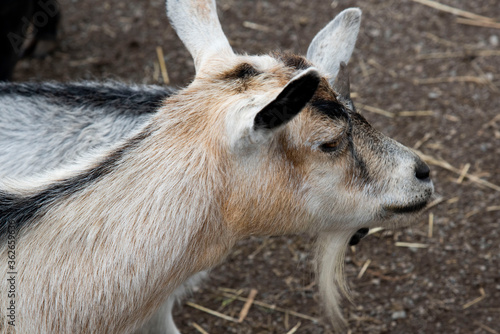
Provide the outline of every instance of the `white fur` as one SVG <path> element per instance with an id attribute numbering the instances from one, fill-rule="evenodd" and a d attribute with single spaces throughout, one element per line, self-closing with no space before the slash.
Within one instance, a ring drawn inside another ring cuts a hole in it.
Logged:
<path id="1" fill-rule="evenodd" d="M 192 0 L 166 0 L 167 14 L 178 35 L 184 43 L 190 52 L 195 62 L 195 66 L 197 71 L 201 68 L 204 62 L 215 55 L 229 57 L 234 54 L 224 33 L 218 19 L 216 8 L 215 0 L 202 1 Z"/>
<path id="2" fill-rule="evenodd" d="M 323 73 L 323 74 L 329 78 L 332 84 L 338 73 L 340 63 L 343 62 L 347 64 L 353 52 L 361 21 L 361 10 L 357 8 L 350 8 L 343 11 L 339 14 L 315 36 L 308 49 L 307 54 L 307 58 L 313 62 Z"/>

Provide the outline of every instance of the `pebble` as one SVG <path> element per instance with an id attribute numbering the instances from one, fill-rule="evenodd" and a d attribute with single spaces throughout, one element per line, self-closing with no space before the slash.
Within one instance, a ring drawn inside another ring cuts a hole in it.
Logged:
<path id="1" fill-rule="evenodd" d="M 399 319 L 403 319 L 407 317 L 406 313 L 403 309 L 403 311 L 397 311 L 392 313 L 392 319 L 395 320 Z"/>
<path id="2" fill-rule="evenodd" d="M 371 35 L 373 37 L 379 37 L 381 35 L 381 31 L 378 29 L 372 29 L 368 31 L 369 35 Z"/>
<path id="3" fill-rule="evenodd" d="M 429 98 L 431 99 L 435 99 L 441 96 L 441 94 L 437 92 L 430 92 L 428 95 Z"/>
<path id="4" fill-rule="evenodd" d="M 489 43 L 493 46 L 495 47 L 499 45 L 499 37 L 496 35 L 491 35 L 489 38 Z"/>

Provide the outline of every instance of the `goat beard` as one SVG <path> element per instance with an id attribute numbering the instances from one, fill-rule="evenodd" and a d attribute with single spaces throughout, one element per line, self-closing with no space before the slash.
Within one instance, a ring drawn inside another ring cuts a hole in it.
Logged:
<path id="1" fill-rule="evenodd" d="M 316 275 L 319 287 L 320 294 L 324 307 L 326 316 L 332 324 L 333 328 L 338 332 L 345 328 L 347 324 L 344 318 L 340 303 L 342 296 L 350 300 L 349 294 L 344 275 L 344 262 L 345 254 L 352 232 L 325 232 L 318 236 L 316 248 Z"/>

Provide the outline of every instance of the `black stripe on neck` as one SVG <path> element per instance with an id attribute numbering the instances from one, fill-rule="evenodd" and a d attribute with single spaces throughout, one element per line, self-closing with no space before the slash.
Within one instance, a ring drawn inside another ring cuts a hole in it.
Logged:
<path id="1" fill-rule="evenodd" d="M 93 82 L 69 83 L 52 83 L 4 83 L 0 84 L 0 96 L 8 95 L 25 97 L 31 99 L 42 98 L 52 104 L 65 106 L 74 108 L 83 107 L 90 109 L 121 114 L 125 116 L 135 116 L 152 113 L 156 112 L 164 100 L 176 93 L 175 89 L 158 86 L 130 86 L 122 83 L 114 82 L 97 83 Z"/>
<path id="2" fill-rule="evenodd" d="M 97 182 L 115 169 L 120 163 L 124 155 L 134 149 L 146 138 L 152 133 L 148 127 L 137 136 L 131 139 L 125 144 L 107 156 L 96 166 L 67 179 L 60 181 L 33 195 L 27 196 L 22 196 L 10 193 L 0 190 L 0 244 L 3 244 L 7 233 L 12 231 L 13 226 L 17 232 L 22 227 L 31 222 L 38 216 L 43 213 L 53 204 L 61 200 L 81 191 L 90 185 Z"/>

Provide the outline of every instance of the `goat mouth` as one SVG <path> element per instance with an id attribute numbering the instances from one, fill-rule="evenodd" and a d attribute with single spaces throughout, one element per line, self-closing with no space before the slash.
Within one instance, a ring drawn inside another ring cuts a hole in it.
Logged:
<path id="1" fill-rule="evenodd" d="M 428 201 L 425 201 L 406 206 L 390 206 L 385 208 L 386 211 L 397 214 L 405 214 L 414 213 L 420 211 L 426 207 L 428 203 Z"/>

